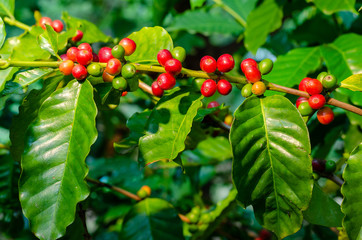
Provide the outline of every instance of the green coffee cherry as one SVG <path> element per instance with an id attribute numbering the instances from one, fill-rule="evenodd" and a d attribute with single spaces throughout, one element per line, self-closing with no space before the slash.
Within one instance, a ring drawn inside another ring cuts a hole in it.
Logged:
<path id="1" fill-rule="evenodd" d="M 245 85 L 244 86 L 241 91 L 241 95 L 245 98 L 247 98 L 251 96 L 252 94 L 252 85 L 253 84 L 249 83 Z"/>
<path id="2" fill-rule="evenodd" d="M 317 78 L 321 83 L 323 79 L 328 73 L 326 72 L 322 72 L 318 74 Z"/>
<path id="3" fill-rule="evenodd" d="M 197 223 L 199 219 L 199 216 L 191 212 L 190 212 L 186 215 L 187 217 L 190 221 L 192 223 Z"/>
<path id="4" fill-rule="evenodd" d="M 120 45 L 118 45 L 118 44 L 114 46 L 111 51 L 113 57 L 119 59 L 123 59 L 125 54 L 125 52 L 124 48 Z"/>
<path id="5" fill-rule="evenodd" d="M 299 104 L 298 109 L 302 116 L 310 116 L 308 115 L 312 114 L 313 110 L 310 106 L 308 102 L 308 101 L 304 102 L 303 102 Z"/>
<path id="6" fill-rule="evenodd" d="M 266 75 L 267 74 L 271 72 L 269 71 L 271 71 L 273 67 L 273 63 L 272 60 L 268 59 L 265 59 L 261 61 L 258 66 L 259 70 L 260 71 L 262 75 Z"/>
<path id="7" fill-rule="evenodd" d="M 335 76 L 331 74 L 326 74 L 322 80 L 322 84 L 324 88 L 329 89 L 333 89 L 337 84 L 337 80 Z"/>
<path id="8" fill-rule="evenodd" d="M 201 215 L 199 222 L 202 223 L 209 223 L 211 221 L 211 217 L 209 213 L 205 213 Z"/>
<path id="9" fill-rule="evenodd" d="M 127 64 L 122 67 L 121 74 L 124 78 L 129 79 L 133 77 L 136 73 L 136 67 L 134 65 L 130 64 Z"/>
<path id="10" fill-rule="evenodd" d="M 117 77 L 112 80 L 112 84 L 113 88 L 117 89 L 122 91 L 126 89 L 128 85 L 126 79 L 122 77 Z"/>
<path id="11" fill-rule="evenodd" d="M 174 58 L 178 60 L 182 63 L 185 60 L 186 56 L 186 52 L 184 48 L 180 47 L 175 47 L 171 52 L 171 53 L 173 57 Z"/>
<path id="12" fill-rule="evenodd" d="M 201 90 L 201 88 L 202 84 L 207 80 L 202 78 L 201 78 L 197 78 L 193 80 L 192 85 L 194 89 L 200 92 Z"/>
<path id="13" fill-rule="evenodd" d="M 91 75 L 97 77 L 102 75 L 103 71 L 102 72 L 102 67 L 97 63 L 91 63 L 87 68 L 87 72 Z"/>
<path id="14" fill-rule="evenodd" d="M 325 164 L 325 172 L 328 173 L 333 173 L 336 169 L 336 164 L 335 162 L 331 160 L 327 160 Z"/>

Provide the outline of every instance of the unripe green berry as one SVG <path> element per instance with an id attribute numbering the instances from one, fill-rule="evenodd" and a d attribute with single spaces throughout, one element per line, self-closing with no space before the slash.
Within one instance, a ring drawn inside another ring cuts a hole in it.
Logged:
<path id="1" fill-rule="evenodd" d="M 209 223 L 211 221 L 211 217 L 209 213 L 205 213 L 201 215 L 199 222 L 202 223 Z"/>
<path id="2" fill-rule="evenodd" d="M 122 67 L 121 75 L 125 78 L 128 79 L 134 77 L 134 76 L 136 73 L 136 67 L 134 65 L 130 64 L 127 64 Z"/>
<path id="3" fill-rule="evenodd" d="M 201 90 L 201 88 L 203 84 L 206 80 L 207 79 L 201 78 L 197 78 L 193 80 L 192 85 L 194 89 L 200 92 Z"/>
<path id="4" fill-rule="evenodd" d="M 321 83 L 323 79 L 328 73 L 326 72 L 322 72 L 318 74 L 317 78 Z"/>
<path id="5" fill-rule="evenodd" d="M 333 173 L 336 169 L 336 164 L 335 162 L 331 160 L 327 160 L 325 164 L 325 172 L 328 173 Z"/>
<path id="6" fill-rule="evenodd" d="M 180 61 L 181 62 L 183 62 L 185 60 L 186 56 L 186 52 L 184 48 L 180 47 L 175 47 L 171 52 L 173 58 L 174 58 Z"/>
<path id="7" fill-rule="evenodd" d="M 191 212 L 189 212 L 186 216 L 190 221 L 192 223 L 197 223 L 199 219 L 199 216 Z"/>
<path id="8" fill-rule="evenodd" d="M 335 76 L 331 74 L 326 74 L 322 80 L 322 84 L 324 88 L 329 89 L 333 89 L 337 84 L 337 80 Z"/>
<path id="9" fill-rule="evenodd" d="M 121 45 L 116 45 L 112 48 L 111 52 L 113 57 L 119 59 L 123 59 L 125 54 L 125 50 L 124 49 Z"/>
<path id="10" fill-rule="evenodd" d="M 253 84 L 249 83 L 245 85 L 244 86 L 241 91 L 241 95 L 245 98 L 247 98 L 251 96 L 252 94 L 252 85 Z"/>
<path id="11" fill-rule="evenodd" d="M 307 100 L 306 102 L 304 102 L 300 103 L 298 109 L 302 116 L 309 116 L 313 111 L 313 110 L 310 106 Z"/>
<path id="12" fill-rule="evenodd" d="M 117 89 L 122 91 L 126 89 L 128 85 L 126 79 L 122 77 L 117 77 L 112 80 L 112 84 L 113 88 Z"/>
<path id="13" fill-rule="evenodd" d="M 262 75 L 266 75 L 267 74 L 271 72 L 269 71 L 271 71 L 273 67 L 273 63 L 272 60 L 268 59 L 266 59 L 262 60 L 259 64 L 258 67 Z"/>
<path id="14" fill-rule="evenodd" d="M 103 71 L 102 72 L 102 67 L 97 63 L 91 63 L 91 64 L 87 66 L 87 70 L 90 75 L 97 77 L 102 75 Z"/>

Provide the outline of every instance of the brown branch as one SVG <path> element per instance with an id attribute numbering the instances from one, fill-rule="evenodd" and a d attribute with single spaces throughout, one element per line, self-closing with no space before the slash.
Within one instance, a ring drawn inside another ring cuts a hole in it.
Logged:
<path id="1" fill-rule="evenodd" d="M 337 176 L 333 174 L 326 177 L 341 187 L 343 185 L 344 181 L 340 178 Z"/>
<path id="2" fill-rule="evenodd" d="M 79 209 L 78 214 L 81 220 L 83 226 L 84 232 L 84 240 L 90 240 L 92 239 L 91 236 L 88 231 L 86 223 L 86 218 L 85 211 L 82 207 L 82 205 L 83 204 L 79 203 Z"/>
<path id="3" fill-rule="evenodd" d="M 350 104 L 345 103 L 340 101 L 333 98 L 330 98 L 327 102 L 327 104 L 339 107 L 362 116 L 362 109 L 361 109 Z"/>
<path id="4" fill-rule="evenodd" d="M 142 81 L 140 79 L 139 82 L 139 88 L 143 90 L 145 92 L 151 95 L 153 95 L 152 89 L 151 86 L 150 86 Z"/>

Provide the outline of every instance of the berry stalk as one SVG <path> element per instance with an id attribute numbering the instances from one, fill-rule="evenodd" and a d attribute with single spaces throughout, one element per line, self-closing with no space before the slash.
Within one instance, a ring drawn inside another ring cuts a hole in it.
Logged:
<path id="1" fill-rule="evenodd" d="M 15 26 L 22 29 L 26 31 L 30 31 L 31 29 L 31 27 L 21 22 L 20 22 L 13 18 L 5 17 L 4 20 L 4 22 L 10 25 Z"/>

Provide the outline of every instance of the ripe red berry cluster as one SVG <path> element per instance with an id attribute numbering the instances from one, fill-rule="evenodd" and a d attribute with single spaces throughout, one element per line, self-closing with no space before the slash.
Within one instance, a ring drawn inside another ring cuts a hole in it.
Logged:
<path id="1" fill-rule="evenodd" d="M 72 47 L 67 50 L 67 53 L 62 55 L 63 62 L 59 66 L 60 71 L 65 75 L 73 74 L 73 77 L 80 81 L 85 79 L 88 75 L 88 73 L 96 77 L 102 76 L 104 82 L 112 82 L 112 86 L 117 89 L 124 91 L 123 96 L 126 94 L 127 80 L 133 77 L 136 72 L 135 66 L 131 64 L 126 64 L 122 67 L 122 61 L 125 61 L 123 56 L 128 56 L 134 53 L 136 46 L 135 42 L 129 38 L 125 38 L 120 41 L 120 43 L 112 48 L 104 47 L 99 50 L 98 55 L 94 53 L 90 44 L 86 43 L 82 43 L 77 47 Z M 98 62 L 107 63 L 106 68 L 104 70 Z M 116 77 L 122 73 L 122 76 Z"/>
<path id="2" fill-rule="evenodd" d="M 243 97 L 249 97 L 253 94 L 258 95 L 256 96 L 263 95 L 266 90 L 266 86 L 264 82 L 260 80 L 262 80 L 262 75 L 266 75 L 267 74 L 271 71 L 273 67 L 273 63 L 270 59 L 266 59 L 262 60 L 259 64 L 254 60 L 250 58 L 242 60 L 241 65 L 240 64 L 241 69 L 249 83 L 243 86 L 241 93 Z"/>
<path id="3" fill-rule="evenodd" d="M 46 25 L 50 25 L 54 30 L 55 31 L 59 33 L 60 32 L 63 30 L 64 26 L 62 22 L 63 21 L 57 20 L 52 21 L 52 19 L 48 17 L 42 17 L 39 21 L 39 26 L 45 30 L 46 29 Z"/>
<path id="4" fill-rule="evenodd" d="M 231 71 L 234 67 L 235 66 L 235 62 L 233 58 L 230 54 L 223 54 L 216 61 L 213 57 L 209 56 L 205 56 L 201 58 L 200 63 L 200 68 L 205 72 L 209 73 L 213 73 L 217 70 L 223 73 Z"/>
<path id="5" fill-rule="evenodd" d="M 315 159 L 312 161 L 312 165 L 313 171 L 322 174 L 330 174 L 334 172 L 335 172 L 336 168 L 336 164 L 334 161 L 330 160 L 321 160 Z"/>
<path id="6" fill-rule="evenodd" d="M 321 124 L 326 125 L 333 121 L 334 117 L 333 111 L 328 107 L 324 107 L 326 100 L 323 94 L 323 90 L 328 91 L 336 87 L 337 82 L 334 76 L 326 73 L 322 73 L 318 75 L 317 79 L 307 77 L 301 80 L 299 86 L 299 90 L 307 92 L 310 96 L 309 98 L 299 97 L 296 102 L 296 105 L 298 109 L 303 116 L 308 116 L 313 114 L 314 110 L 318 110 L 317 114 L 317 118 Z"/>
<path id="7" fill-rule="evenodd" d="M 176 84 L 176 80 L 175 76 L 181 72 L 182 68 L 182 63 L 184 60 L 186 55 L 185 50 L 181 47 L 177 47 L 172 50 L 172 52 L 167 49 L 163 49 L 159 51 L 157 55 L 157 59 L 160 65 L 164 68 L 166 72 L 159 75 L 155 82 L 152 83 L 151 87 L 154 95 L 160 97 L 164 94 L 164 90 L 168 90 L 173 88 Z"/>

